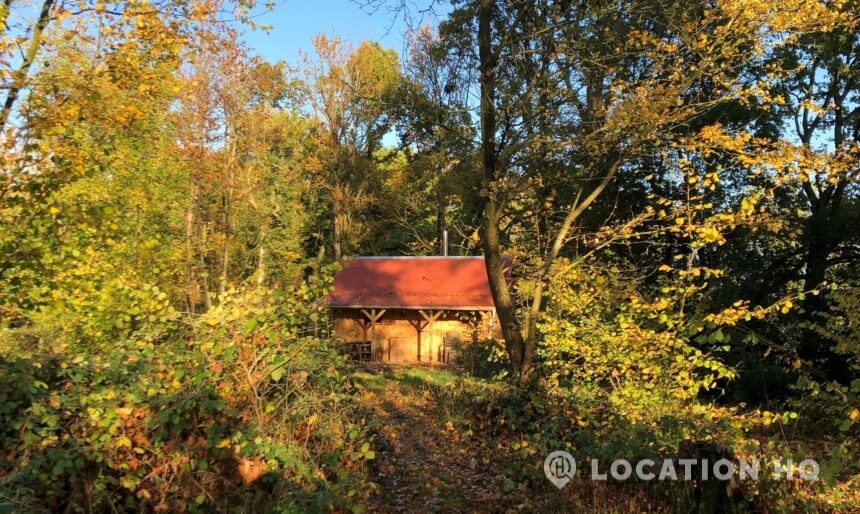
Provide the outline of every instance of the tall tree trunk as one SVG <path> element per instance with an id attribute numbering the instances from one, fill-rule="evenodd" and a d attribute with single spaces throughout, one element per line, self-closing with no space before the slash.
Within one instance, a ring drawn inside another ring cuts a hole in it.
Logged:
<path id="1" fill-rule="evenodd" d="M 261 240 L 260 246 L 258 248 L 257 280 L 257 286 L 261 288 L 265 284 L 266 267 L 265 269 L 266 251 L 265 246 L 263 245 Z M 266 239 L 262 237 L 263 241 Z"/>
<path id="2" fill-rule="evenodd" d="M 495 77 L 497 56 L 491 47 L 491 33 L 492 11 L 494 7 L 494 0 L 481 0 L 478 17 L 479 26 L 478 38 L 481 80 L 480 119 L 481 126 L 482 160 L 485 192 L 484 201 L 484 217 L 483 244 L 485 255 L 485 262 L 490 286 L 505 343 L 505 347 L 514 373 L 521 385 L 526 385 L 530 377 L 531 367 L 531 354 L 523 335 L 509 287 L 507 283 L 502 259 L 499 223 L 501 216 L 501 208 L 496 189 L 497 172 L 496 143 Z"/>
<path id="3" fill-rule="evenodd" d="M 18 69 L 14 74 L 12 83 L 8 90 L 7 95 L 0 114 L 0 133 L 5 130 L 8 119 L 20 93 L 26 87 L 26 80 L 30 69 L 36 58 L 42 42 L 42 36 L 45 28 L 50 20 L 52 10 L 55 0 L 45 0 L 42 5 L 39 17 L 33 28 L 33 32 L 28 45 L 26 52 Z M 11 8 L 11 2 L 7 2 L 6 9 Z M 5 32 L 6 21 L 4 18 L 3 25 Z"/>
<path id="4" fill-rule="evenodd" d="M 332 206 L 333 241 L 333 253 L 335 261 L 340 261 L 343 255 L 342 241 L 343 235 L 343 221 L 340 212 L 341 208 L 338 201 L 333 201 Z"/>
<path id="5" fill-rule="evenodd" d="M 311 277 L 319 277 L 319 270 L 323 263 L 325 256 L 325 246 L 324 242 L 321 242 L 316 256 L 311 265 L 312 267 Z M 313 334 L 315 338 L 320 337 L 319 322 L 319 317 L 314 323 Z M 328 329 L 331 325 L 331 312 L 330 308 L 325 310 L 328 314 L 326 325 Z M 327 332 L 326 336 L 331 336 Z"/>
<path id="6" fill-rule="evenodd" d="M 806 249 L 804 278 L 804 289 L 808 291 L 819 287 L 826 279 L 830 254 L 839 246 L 838 231 L 844 228 L 837 226 L 842 199 L 848 182 L 843 179 L 834 184 L 827 184 L 817 189 L 811 181 L 803 182 L 803 189 L 809 203 L 811 213 L 806 221 L 805 234 Z M 816 363 L 817 367 L 830 379 L 845 384 L 849 383 L 853 375 L 846 360 L 836 353 L 833 343 L 814 330 L 807 328 L 803 330 L 798 353 L 803 360 Z M 808 295 L 805 300 L 803 306 L 810 321 L 817 323 L 822 320 L 821 316 L 828 311 L 828 304 L 823 295 Z M 842 98 L 834 100 L 841 105 L 834 111 L 833 140 L 835 152 L 840 152 L 844 141 L 843 130 L 843 120 L 841 104 Z M 809 128 L 801 134 L 802 144 L 810 150 L 813 137 L 813 129 Z"/>
<path id="7" fill-rule="evenodd" d="M 345 167 L 344 163 L 345 159 L 339 151 L 334 164 L 333 183 L 331 189 L 332 241 L 333 255 L 336 262 L 341 260 L 346 250 L 343 243 L 344 233 L 344 224 L 343 213 L 346 193 L 345 188 L 342 184 L 341 179 Z"/>
<path id="8" fill-rule="evenodd" d="M 827 207 L 819 207 L 807 220 L 806 226 L 807 234 L 807 248 L 804 278 L 804 290 L 811 290 L 819 286 L 825 279 L 827 267 L 827 261 L 830 250 L 829 226 L 831 222 Z M 811 296 L 817 300 L 818 296 Z"/>
<path id="9" fill-rule="evenodd" d="M 231 215 L 234 178 L 234 165 L 235 159 L 231 158 L 228 164 L 228 172 L 227 181 L 222 199 L 223 203 L 223 220 L 224 224 L 223 228 L 222 265 L 219 284 L 219 293 L 222 294 L 226 291 L 229 278 L 230 247 L 231 229 L 232 220 Z M 231 151 L 231 157 L 235 150 L 235 146 Z"/>
<path id="10" fill-rule="evenodd" d="M 201 228 L 202 229 L 201 236 L 201 247 L 202 251 L 200 253 L 201 267 L 203 271 L 201 274 L 204 304 L 207 312 L 212 307 L 208 279 L 208 272 L 206 256 L 207 250 L 206 251 L 207 231 L 208 233 L 207 223 L 203 222 Z"/>
<path id="11" fill-rule="evenodd" d="M 446 255 L 448 251 L 446 238 L 443 237 L 443 233 L 447 228 L 447 223 L 446 219 L 445 206 L 442 199 L 440 197 L 437 204 L 437 234 L 439 238 L 439 255 Z"/>
<path id="12" fill-rule="evenodd" d="M 189 313 L 196 313 L 196 305 L 200 303 L 199 285 L 194 274 L 194 262 L 195 258 L 194 245 L 194 231 L 196 200 L 196 188 L 191 186 L 189 196 L 189 205 L 185 216 L 186 260 L 185 271 L 186 283 L 186 299 L 187 309 Z"/>
<path id="13" fill-rule="evenodd" d="M 806 248 L 804 280 L 804 290 L 809 291 L 819 287 L 827 277 L 828 259 L 835 246 L 833 230 L 840 230 L 842 227 L 833 227 L 837 217 L 838 201 L 832 197 L 836 188 L 828 188 L 818 199 L 817 208 L 813 207 L 813 211 L 806 224 Z M 805 361 L 814 362 L 816 367 L 829 379 L 845 384 L 850 382 L 852 375 L 848 361 L 835 351 L 833 342 L 812 328 L 804 328 L 797 354 Z M 825 314 L 830 309 L 824 295 L 808 295 L 803 303 L 807 318 L 814 323 L 821 323 Z"/>
<path id="14" fill-rule="evenodd" d="M 223 205 L 224 209 L 223 220 L 224 224 L 223 231 L 223 240 L 221 262 L 220 278 L 218 286 L 219 294 L 223 294 L 226 290 L 226 286 L 228 279 L 230 248 L 229 244 L 230 238 L 230 224 L 231 222 L 229 209 L 230 203 L 227 193 L 223 197 Z"/>

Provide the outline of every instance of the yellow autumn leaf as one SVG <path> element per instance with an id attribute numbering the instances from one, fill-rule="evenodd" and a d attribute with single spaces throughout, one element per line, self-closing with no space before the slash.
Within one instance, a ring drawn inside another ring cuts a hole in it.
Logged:
<path id="1" fill-rule="evenodd" d="M 849 419 L 854 422 L 856 422 L 859 418 L 860 420 L 860 411 L 856 408 L 855 408 L 850 412 L 849 417 Z"/>

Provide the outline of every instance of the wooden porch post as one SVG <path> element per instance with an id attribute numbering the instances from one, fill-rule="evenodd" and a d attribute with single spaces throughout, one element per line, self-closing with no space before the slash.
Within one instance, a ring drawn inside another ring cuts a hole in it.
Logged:
<path id="1" fill-rule="evenodd" d="M 373 361 L 375 357 L 376 333 L 375 325 L 376 317 L 376 310 L 372 309 L 368 317 L 370 321 L 370 330 L 371 334 L 370 341 L 370 347 L 371 353 L 370 360 Z M 367 312 L 363 310 L 363 311 L 367 317 Z"/>
<path id="2" fill-rule="evenodd" d="M 421 343 L 422 345 L 421 337 L 423 329 L 428 325 L 428 323 L 419 319 L 417 320 L 407 320 L 416 330 L 417 334 L 417 360 L 420 361 L 421 359 Z"/>
<path id="3" fill-rule="evenodd" d="M 386 310 L 384 309 L 377 310 L 372 308 L 370 312 L 362 308 L 361 312 L 367 317 L 370 322 L 371 340 L 371 360 L 375 359 L 376 351 L 375 353 L 376 337 L 376 331 L 375 326 L 377 321 L 385 314 Z"/>

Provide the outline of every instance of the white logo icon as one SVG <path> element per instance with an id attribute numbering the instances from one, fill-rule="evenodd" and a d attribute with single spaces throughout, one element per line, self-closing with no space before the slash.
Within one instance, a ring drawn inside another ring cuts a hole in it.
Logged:
<path id="1" fill-rule="evenodd" d="M 576 462 L 570 453 L 563 451 L 554 451 L 547 456 L 544 462 L 544 472 L 547 477 L 558 489 L 562 489 L 573 477 L 576 471 Z"/>

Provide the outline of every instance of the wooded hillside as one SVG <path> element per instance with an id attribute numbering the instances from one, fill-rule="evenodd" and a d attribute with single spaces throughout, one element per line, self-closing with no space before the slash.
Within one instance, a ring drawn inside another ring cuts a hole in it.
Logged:
<path id="1" fill-rule="evenodd" d="M 423 385 L 405 411 L 479 440 L 459 447 L 490 452 L 498 480 L 485 484 L 498 511 L 562 510 L 688 512 L 851 512 L 860 502 L 860 3 L 856 0 L 563 1 L 453 0 L 450 5 L 383 2 L 393 16 L 437 12 L 439 24 L 413 27 L 402 50 L 320 34 L 298 62 L 266 62 L 241 42 L 259 12 L 276 7 L 245 0 L 3 1 L 0 11 L 0 512 L 399 511 L 383 498 L 391 456 L 375 465 L 377 448 L 393 448 L 379 397 L 387 389 L 357 371 L 332 339 L 325 298 L 342 257 L 361 255 L 435 255 L 447 230 L 451 255 L 484 255 L 502 338 L 468 347 L 450 385 Z M 556 492 L 543 475 L 543 457 L 559 449 L 602 460 L 676 456 L 693 447 L 737 458 L 815 458 L 821 478 L 809 484 L 768 480 L 714 488 L 666 483 L 589 484 Z M 439 513 L 481 509 L 455 502 L 432 504 Z M 512 283 L 507 280 L 502 257 L 513 258 Z M 411 388 L 410 376 L 387 373 Z M 440 413 L 415 410 L 426 401 Z"/>

